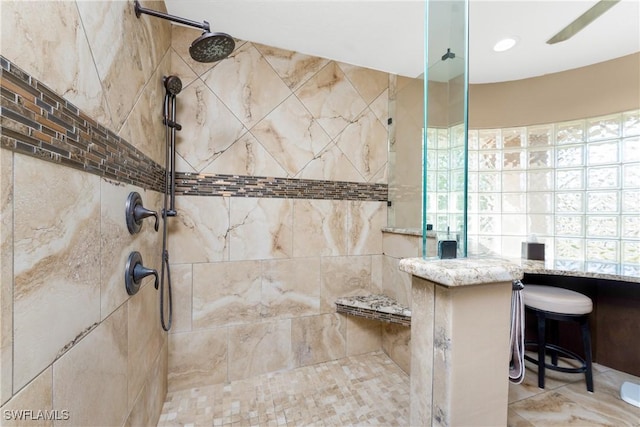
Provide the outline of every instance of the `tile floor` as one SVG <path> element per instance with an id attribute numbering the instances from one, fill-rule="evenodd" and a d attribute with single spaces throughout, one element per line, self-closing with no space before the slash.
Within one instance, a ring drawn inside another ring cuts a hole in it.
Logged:
<path id="1" fill-rule="evenodd" d="M 158 426 L 321 426 L 325 425 L 336 426 L 358 425 L 365 426 L 409 426 L 409 377 L 381 351 L 367 354 L 283 372 L 267 374 L 247 380 L 168 393 Z M 510 385 L 509 400 L 508 425 L 513 427 L 538 426 L 640 426 L 640 409 L 619 400 L 619 389 L 622 382 L 629 380 L 640 382 L 639 378 L 597 365 L 594 374 L 595 394 L 588 393 L 582 376 L 552 372 L 547 375 L 545 390 L 538 389 L 535 371 L 528 369 L 522 385 Z"/>

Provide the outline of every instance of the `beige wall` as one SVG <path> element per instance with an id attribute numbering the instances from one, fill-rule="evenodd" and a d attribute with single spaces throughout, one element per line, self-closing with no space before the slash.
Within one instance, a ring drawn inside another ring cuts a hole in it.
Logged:
<path id="1" fill-rule="evenodd" d="M 469 85 L 469 129 L 496 128 L 552 123 L 598 116 L 640 108 L 640 53 L 630 55 L 590 66 L 533 78 L 499 83 Z"/>
<path id="2" fill-rule="evenodd" d="M 159 325 L 157 294 L 151 280 L 145 280 L 139 294 L 129 298 L 124 288 L 123 271 L 129 252 L 139 250 L 148 266 L 158 268 L 160 237 L 147 223 L 139 235 L 130 236 L 125 225 L 124 204 L 129 191 L 138 190 L 148 208 L 159 209 L 161 194 L 104 179 L 92 174 L 4 149 L 0 150 L 0 195 L 2 200 L 0 292 L 1 314 L 0 393 L 4 425 L 14 425 L 4 410 L 43 410 L 68 411 L 68 420 L 60 419 L 54 425 L 151 425 L 157 422 L 166 392 L 167 340 Z M 158 162 L 163 162 L 164 150 L 160 111 L 163 92 L 161 78 L 169 67 L 170 26 L 157 20 L 136 19 L 131 2 L 2 2 L 2 56 Z M 163 2 L 145 2 L 155 7 L 163 8 Z M 23 425 L 43 425 L 41 420 Z"/>
<path id="3" fill-rule="evenodd" d="M 334 300 L 340 296 L 375 293 L 382 287 L 382 229 L 386 224 L 386 202 L 370 201 L 188 196 L 177 196 L 178 215 L 171 223 L 170 249 L 174 286 L 175 325 L 169 336 L 169 390 L 174 390 L 242 379 L 264 373 L 332 360 L 381 348 L 381 323 L 336 314 Z M 178 96 L 178 120 L 183 126 L 177 141 L 179 171 L 207 174 L 229 174 L 386 184 L 387 160 L 388 74 L 238 40 L 234 54 L 213 65 L 196 64 L 188 56 L 187 47 L 199 32 L 184 28 L 174 28 L 172 71 L 182 79 L 184 88 Z"/>

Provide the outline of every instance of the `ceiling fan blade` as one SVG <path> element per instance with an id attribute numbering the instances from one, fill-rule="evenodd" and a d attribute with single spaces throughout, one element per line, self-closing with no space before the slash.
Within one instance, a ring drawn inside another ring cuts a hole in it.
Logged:
<path id="1" fill-rule="evenodd" d="M 548 44 L 553 44 L 564 41 L 570 38 L 580 31 L 620 1 L 621 0 L 601 0 L 593 6 L 559 32 L 546 42 Z"/>

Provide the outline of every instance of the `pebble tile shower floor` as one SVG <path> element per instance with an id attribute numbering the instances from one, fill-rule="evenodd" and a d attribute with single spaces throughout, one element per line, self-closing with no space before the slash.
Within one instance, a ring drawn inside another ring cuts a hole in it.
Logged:
<path id="1" fill-rule="evenodd" d="M 177 426 L 391 426 L 396 427 L 409 426 L 409 376 L 381 351 L 282 372 L 272 373 L 229 383 L 172 392 L 168 393 L 159 422 L 158 427 Z M 626 403 L 619 398 L 620 385 L 625 381 L 640 383 L 640 378 L 599 365 L 594 365 L 595 393 L 587 393 L 583 375 L 549 372 L 544 390 L 537 388 L 536 371 L 527 363 L 526 379 L 521 385 L 510 384 L 507 427 L 574 426 L 640 426 L 640 409 Z"/>

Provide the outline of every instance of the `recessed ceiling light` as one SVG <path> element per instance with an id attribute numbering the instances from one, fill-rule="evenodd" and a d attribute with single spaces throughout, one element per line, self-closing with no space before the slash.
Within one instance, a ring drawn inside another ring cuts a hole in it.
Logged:
<path id="1" fill-rule="evenodd" d="M 507 37 L 509 38 L 504 38 L 500 40 L 494 45 L 493 50 L 497 52 L 502 52 L 510 49 L 514 47 L 518 41 L 516 37 Z"/>

